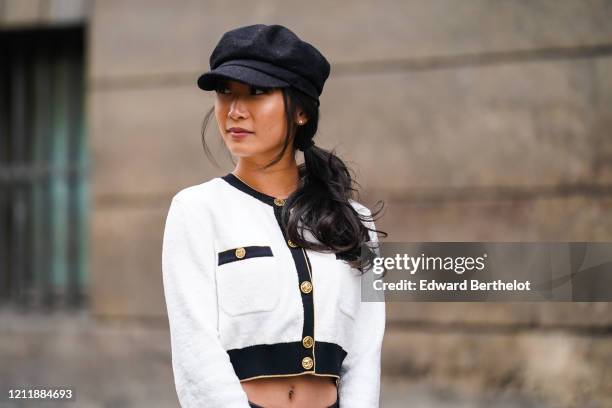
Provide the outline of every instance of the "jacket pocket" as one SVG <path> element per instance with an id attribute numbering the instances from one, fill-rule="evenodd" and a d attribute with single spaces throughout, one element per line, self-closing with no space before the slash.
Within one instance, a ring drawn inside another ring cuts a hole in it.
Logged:
<path id="1" fill-rule="evenodd" d="M 279 269 L 271 248 L 267 246 L 247 246 L 229 249 L 218 253 L 217 281 L 219 306 L 229 315 L 234 316 L 271 311 L 276 307 L 280 299 L 279 286 Z"/>

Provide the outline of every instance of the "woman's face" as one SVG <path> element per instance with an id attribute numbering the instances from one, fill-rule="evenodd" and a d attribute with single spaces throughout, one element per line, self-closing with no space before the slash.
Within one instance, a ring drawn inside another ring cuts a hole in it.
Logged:
<path id="1" fill-rule="evenodd" d="M 219 82 L 215 98 L 215 114 L 220 132 L 227 147 L 234 156 L 241 157 L 275 157 L 282 148 L 286 134 L 286 126 L 285 111 L 282 90 L 278 88 L 273 89 L 259 88 L 236 81 L 229 80 Z M 232 128 L 242 128 L 249 133 L 235 133 L 229 130 Z"/>

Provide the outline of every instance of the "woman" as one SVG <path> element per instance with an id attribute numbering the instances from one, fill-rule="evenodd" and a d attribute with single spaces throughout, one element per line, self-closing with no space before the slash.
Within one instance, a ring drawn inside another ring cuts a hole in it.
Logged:
<path id="1" fill-rule="evenodd" d="M 258 24 L 226 32 L 210 57 L 211 71 L 199 76 L 198 87 L 215 93 L 214 115 L 224 142 L 238 162 L 232 173 L 180 191 L 173 198 L 166 221 L 162 257 L 163 279 L 171 333 L 173 367 L 178 397 L 183 407 L 325 408 L 330 407 L 378 407 L 380 382 L 380 354 L 385 322 L 385 302 L 360 302 L 360 285 L 372 276 L 364 274 L 371 257 L 361 257 L 363 244 L 378 242 L 371 212 L 352 198 L 353 182 L 344 163 L 333 154 L 314 145 L 312 139 L 317 131 L 319 98 L 331 67 L 321 53 L 283 26 Z M 303 150 L 305 163 L 298 166 L 295 159 L 296 149 Z M 212 111 L 206 117 L 203 136 Z"/>

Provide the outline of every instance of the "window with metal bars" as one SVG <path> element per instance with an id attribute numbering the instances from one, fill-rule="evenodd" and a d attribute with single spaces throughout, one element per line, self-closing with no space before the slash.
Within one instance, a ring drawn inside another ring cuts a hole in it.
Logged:
<path id="1" fill-rule="evenodd" d="M 64 28 L 20 30 L 0 30 L 0 303 L 5 307 L 46 309 L 84 306 L 87 281 L 86 264 L 87 255 L 88 163 L 84 117 L 84 31 L 82 25 Z"/>

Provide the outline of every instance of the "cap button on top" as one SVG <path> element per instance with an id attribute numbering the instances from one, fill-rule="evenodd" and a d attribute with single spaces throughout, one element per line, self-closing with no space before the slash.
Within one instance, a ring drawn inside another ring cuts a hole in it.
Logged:
<path id="1" fill-rule="evenodd" d="M 245 256 L 246 252 L 246 250 L 242 247 L 235 249 L 235 256 L 238 258 L 243 258 Z"/>

